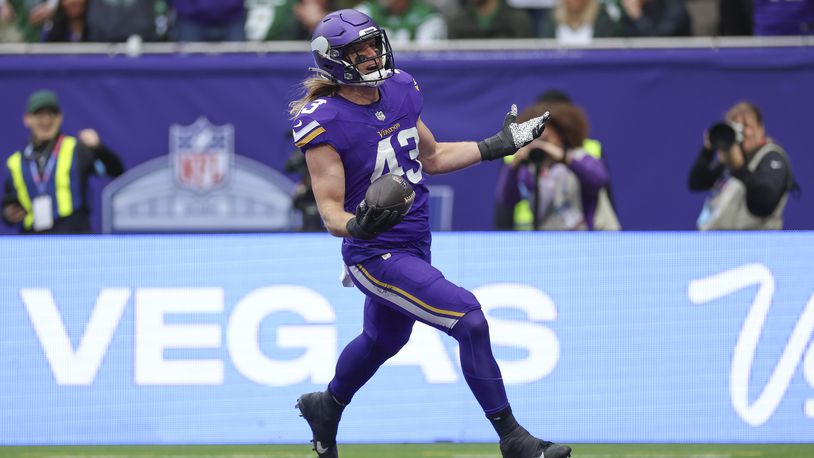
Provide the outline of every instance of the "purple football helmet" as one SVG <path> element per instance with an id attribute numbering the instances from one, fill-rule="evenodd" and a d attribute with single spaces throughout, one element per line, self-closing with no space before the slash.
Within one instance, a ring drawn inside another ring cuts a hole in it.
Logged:
<path id="1" fill-rule="evenodd" d="M 327 14 L 315 28 L 311 44 L 311 49 L 317 67 L 311 70 L 326 78 L 341 84 L 368 86 L 377 86 L 394 74 L 394 64 L 392 50 L 385 32 L 368 16 L 354 9 L 344 9 Z M 369 45 L 367 51 L 360 51 L 367 41 Z M 369 49 L 376 51 L 374 56 Z"/>

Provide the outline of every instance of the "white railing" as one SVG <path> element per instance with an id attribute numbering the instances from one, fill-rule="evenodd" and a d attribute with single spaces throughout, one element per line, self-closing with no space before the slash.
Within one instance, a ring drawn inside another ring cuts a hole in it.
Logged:
<path id="1" fill-rule="evenodd" d="M 719 48 L 776 47 L 807 47 L 814 46 L 814 35 L 801 36 L 761 37 L 694 37 L 678 38 L 670 37 L 648 38 L 608 38 L 596 39 L 590 44 L 577 46 L 563 45 L 552 39 L 499 39 L 453 40 L 441 41 L 428 44 L 394 44 L 395 49 L 402 51 L 427 51 L 534 50 L 611 49 Z M 276 41 L 270 42 L 179 43 L 24 43 L 0 43 L 0 55 L 19 54 L 92 54 L 123 55 L 154 54 L 172 54 L 277 53 L 309 51 L 308 41 Z"/>

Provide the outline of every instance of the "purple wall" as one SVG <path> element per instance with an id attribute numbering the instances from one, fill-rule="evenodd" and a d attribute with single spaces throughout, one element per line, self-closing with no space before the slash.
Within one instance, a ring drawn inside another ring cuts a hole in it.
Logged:
<path id="1" fill-rule="evenodd" d="M 688 192 L 685 177 L 699 147 L 703 130 L 740 99 L 750 99 L 763 109 L 769 134 L 787 149 L 804 193 L 800 199 L 792 199 L 787 210 L 787 229 L 814 229 L 810 184 L 814 178 L 814 158 L 805 135 L 814 105 L 814 48 L 632 50 L 398 53 L 397 66 L 415 75 L 425 96 L 424 120 L 440 141 L 479 139 L 496 132 L 510 103 L 517 103 L 522 111 L 541 92 L 554 87 L 565 90 L 587 110 L 592 125 L 591 136 L 602 141 L 612 175 L 614 193 L 623 227 L 630 230 L 692 230 L 704 196 Z M 24 146 L 27 134 L 20 120 L 27 94 L 44 86 L 55 90 L 62 96 L 66 132 L 73 134 L 82 127 L 96 127 L 104 141 L 120 152 L 127 167 L 167 154 L 169 126 L 173 124 L 190 124 L 204 114 L 214 123 L 235 125 L 236 153 L 257 159 L 280 170 L 292 146 L 283 136 L 288 128 L 286 108 L 312 59 L 304 54 L 234 54 L 226 55 L 150 55 L 137 58 L 98 56 L 0 56 L 0 151 L 4 156 Z M 453 228 L 457 230 L 489 230 L 492 226 L 492 206 L 498 163 L 489 163 L 450 175 L 430 178 L 430 184 L 452 184 L 456 193 Z M 95 187 L 97 226 L 99 185 Z"/>

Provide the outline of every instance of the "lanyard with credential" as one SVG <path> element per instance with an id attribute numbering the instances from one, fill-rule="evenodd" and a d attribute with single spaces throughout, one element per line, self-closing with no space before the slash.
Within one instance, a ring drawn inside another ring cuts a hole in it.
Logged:
<path id="1" fill-rule="evenodd" d="M 29 160 L 29 165 L 31 174 L 38 191 L 38 195 L 43 195 L 47 193 L 47 185 L 50 179 L 56 164 L 57 157 L 59 153 L 63 136 L 59 136 L 56 143 L 53 151 L 41 174 L 39 172 L 35 163 L 35 160 Z M 26 151 L 26 157 L 30 158 L 32 155 L 33 146 L 29 145 Z"/>

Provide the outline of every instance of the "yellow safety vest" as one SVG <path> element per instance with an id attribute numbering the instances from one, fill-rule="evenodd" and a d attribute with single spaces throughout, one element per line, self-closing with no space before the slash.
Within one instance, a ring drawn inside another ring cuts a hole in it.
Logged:
<path id="1" fill-rule="evenodd" d="M 58 217 L 67 217 L 74 213 L 74 198 L 71 188 L 71 172 L 77 141 L 75 137 L 63 136 L 58 150 L 55 169 L 53 174 L 55 193 L 52 197 L 56 205 Z M 28 212 L 23 222 L 24 228 L 29 229 L 33 227 L 34 218 L 31 195 L 37 193 L 36 189 L 29 189 L 24 178 L 23 165 L 23 154 L 18 150 L 7 159 L 7 164 L 20 205 Z"/>

